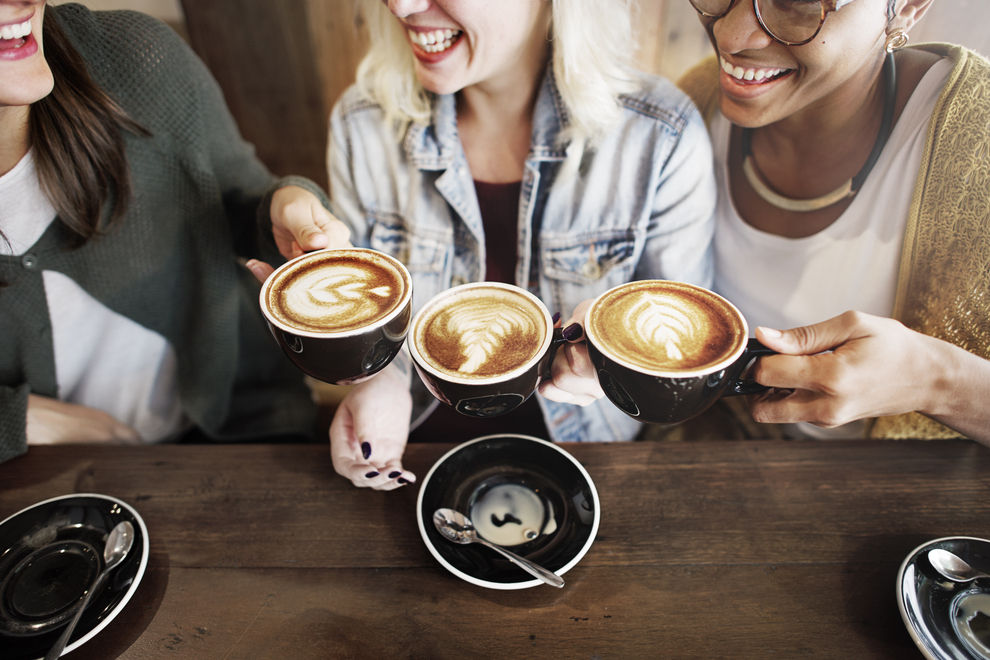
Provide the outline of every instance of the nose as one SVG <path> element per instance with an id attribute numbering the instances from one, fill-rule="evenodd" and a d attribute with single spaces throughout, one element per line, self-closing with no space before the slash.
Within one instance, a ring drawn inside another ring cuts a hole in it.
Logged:
<path id="1" fill-rule="evenodd" d="M 404 18 L 413 14 L 422 12 L 427 10 L 433 0 L 383 0 L 394 15 L 399 18 Z"/>
<path id="2" fill-rule="evenodd" d="M 718 47 L 722 52 L 735 53 L 747 50 L 757 50 L 765 47 L 773 43 L 773 39 L 764 31 L 757 18 L 755 11 L 755 6 L 753 0 L 738 0 L 723 17 L 715 20 L 712 26 L 712 34 Z"/>

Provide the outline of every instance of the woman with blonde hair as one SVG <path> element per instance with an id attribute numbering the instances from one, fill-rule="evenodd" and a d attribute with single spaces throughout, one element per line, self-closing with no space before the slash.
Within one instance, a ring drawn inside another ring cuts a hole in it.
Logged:
<path id="1" fill-rule="evenodd" d="M 668 81 L 633 70 L 630 4 L 592 0 L 395 0 L 385 3 L 366 2 L 372 44 L 353 86 L 342 95 L 331 116 L 328 160 L 334 209 L 349 229 L 354 243 L 391 253 L 405 262 L 414 279 L 414 307 L 455 284 L 483 280 L 508 282 L 532 291 L 552 310 L 571 316 L 578 304 L 619 283 L 635 279 L 659 277 L 709 284 L 714 193 L 710 147 L 699 115 L 687 98 Z M 493 420 L 467 419 L 431 404 L 417 381 L 412 389 L 407 359 L 401 358 L 375 378 L 350 390 L 337 410 L 329 433 L 336 470 L 356 485 L 390 490 L 415 478 L 400 466 L 412 419 L 413 438 L 453 441 L 497 431 L 523 432 L 562 441 L 632 440 L 640 426 L 607 402 L 595 401 L 597 385 L 569 390 L 549 382 L 517 411 Z M 283 253 L 338 244 L 314 223 L 275 226 Z M 555 370 L 588 360 L 582 347 L 570 346 L 556 357 Z M 564 336 L 578 340 L 581 327 L 568 321 Z"/>

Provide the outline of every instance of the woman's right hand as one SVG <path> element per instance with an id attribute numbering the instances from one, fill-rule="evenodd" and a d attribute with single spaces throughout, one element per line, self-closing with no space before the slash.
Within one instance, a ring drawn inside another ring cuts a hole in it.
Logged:
<path id="1" fill-rule="evenodd" d="M 336 248 L 351 247 L 350 238 L 350 229 L 326 209 L 315 195 L 302 187 L 291 185 L 277 189 L 272 197 L 270 208 L 273 235 L 277 246 L 283 257 L 290 259 L 309 251 L 325 248 Z"/>
<path id="2" fill-rule="evenodd" d="M 119 444 L 139 444 L 142 440 L 135 430 L 103 411 L 34 394 L 28 394 L 26 433 L 28 445 L 37 445 L 98 443 Z"/>
<path id="3" fill-rule="evenodd" d="M 354 386 L 341 401 L 336 410 L 329 431 L 332 458 L 335 471 L 358 487 L 367 487 L 379 490 L 392 490 L 416 481 L 415 475 L 403 469 L 401 460 L 408 439 L 412 400 L 409 388 L 409 378 L 394 362 L 369 380 Z"/>

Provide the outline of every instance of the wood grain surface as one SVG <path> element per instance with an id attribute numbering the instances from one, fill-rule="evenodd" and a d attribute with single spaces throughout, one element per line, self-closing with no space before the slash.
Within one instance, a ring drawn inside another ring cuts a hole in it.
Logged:
<path id="1" fill-rule="evenodd" d="M 77 660 L 104 658 L 384 658 L 534 657 L 575 658 L 722 657 L 921 658 L 899 617 L 893 589 L 899 564 L 914 547 L 932 538 L 953 535 L 990 537 L 990 450 L 969 442 L 716 442 L 565 445 L 595 479 L 604 513 L 597 540 L 585 558 L 567 574 L 566 588 L 500 592 L 470 585 L 447 573 L 424 548 L 414 520 L 416 485 L 389 494 L 356 489 L 334 474 L 327 448 L 321 445 L 169 445 L 149 447 L 40 447 L 0 466 L 0 519 L 40 500 L 74 492 L 99 492 L 123 499 L 139 510 L 149 529 L 151 553 L 147 574 L 127 609 L 93 640 L 71 655 Z M 449 445 L 422 444 L 409 446 L 406 464 L 421 477 Z"/>

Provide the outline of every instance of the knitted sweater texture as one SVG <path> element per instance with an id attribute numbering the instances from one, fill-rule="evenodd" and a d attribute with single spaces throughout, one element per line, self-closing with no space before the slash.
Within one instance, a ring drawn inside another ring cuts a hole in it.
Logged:
<path id="1" fill-rule="evenodd" d="M 259 256 L 274 262 L 280 260 L 270 241 L 258 242 L 259 226 L 270 227 L 267 199 L 276 187 L 294 182 L 325 197 L 313 183 L 296 178 L 275 180 L 240 135 L 215 81 L 186 44 L 166 24 L 131 11 L 92 12 L 79 5 L 48 6 L 82 56 L 93 78 L 152 136 L 125 135 L 133 198 L 122 221 L 78 248 L 66 227 L 56 219 L 35 245 L 22 255 L 0 258 L 0 273 L 8 285 L 0 289 L 0 461 L 26 451 L 25 421 L 28 392 L 58 398 L 51 328 L 41 272 L 49 270 L 67 275 L 100 303 L 164 337 L 176 351 L 180 400 L 186 416 L 208 436 L 218 439 L 237 439 L 276 434 L 310 434 L 314 410 L 301 375 L 280 352 L 265 327 L 258 305 L 258 285 L 237 258 Z"/>

